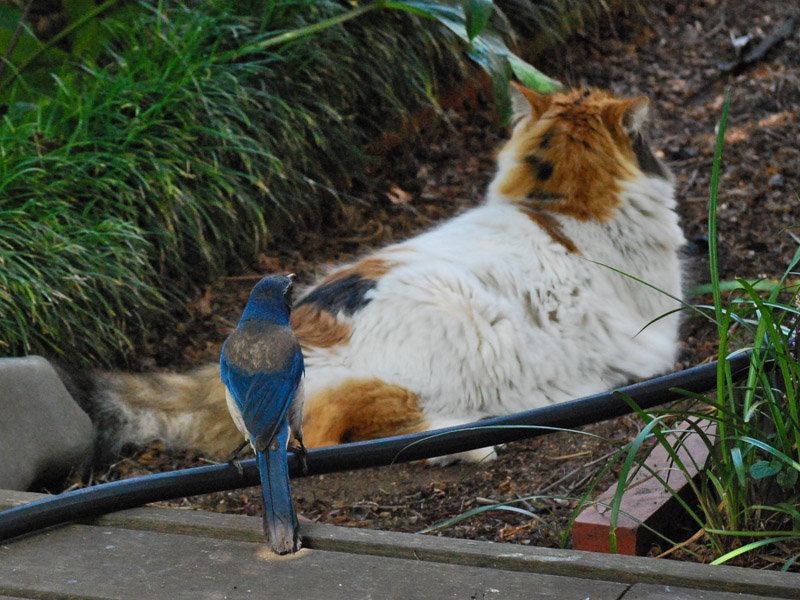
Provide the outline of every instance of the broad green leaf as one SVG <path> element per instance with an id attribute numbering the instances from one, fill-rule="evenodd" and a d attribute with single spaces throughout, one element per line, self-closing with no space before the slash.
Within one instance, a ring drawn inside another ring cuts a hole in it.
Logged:
<path id="1" fill-rule="evenodd" d="M 752 464 L 749 470 L 751 476 L 755 479 L 759 479 L 775 475 L 781 471 L 782 467 L 781 462 L 776 460 L 770 461 L 762 460 Z"/>
<path id="2" fill-rule="evenodd" d="M 109 37 L 108 30 L 102 26 L 101 20 L 109 14 L 109 10 L 117 4 L 120 0 L 108 0 L 98 7 L 93 0 L 71 0 L 65 3 L 64 11 L 67 22 L 67 27 L 65 31 L 69 31 L 68 39 L 71 41 L 73 57 L 79 59 L 96 59 Z"/>
<path id="3" fill-rule="evenodd" d="M 0 6 L 0 29 L 9 29 L 13 32 L 22 15 L 22 10 L 11 4 L 3 3 Z"/>
<path id="4" fill-rule="evenodd" d="M 545 75 L 517 56 L 509 49 L 501 36 L 484 25 L 477 35 L 471 36 L 476 30 L 471 30 L 465 10 L 469 4 L 467 0 L 461 5 L 456 5 L 418 0 L 409 0 L 400 2 L 390 2 L 387 6 L 415 12 L 438 21 L 469 45 L 468 56 L 486 71 L 493 79 L 493 90 L 498 106 L 502 123 L 507 123 L 511 115 L 511 101 L 508 90 L 508 86 L 512 73 L 526 86 L 540 92 L 546 93 L 562 89 L 563 85 Z"/>
<path id="5" fill-rule="evenodd" d="M 781 471 L 777 476 L 776 480 L 781 487 L 786 490 L 789 490 L 794 488 L 798 480 L 798 471 L 791 469 L 787 469 Z"/>
<path id="6" fill-rule="evenodd" d="M 41 43 L 30 35 L 24 33 L 17 41 L 10 59 L 12 63 L 19 63 L 41 47 Z M 14 32 L 14 28 L 4 28 L 0 30 L 0 52 L 3 56 L 6 54 L 9 44 Z"/>
<path id="7" fill-rule="evenodd" d="M 42 48 L 41 42 L 31 36 L 26 35 L 22 35 L 18 40 L 11 58 L 12 64 L 18 64 L 27 59 Z M 34 65 L 56 67 L 62 65 L 67 59 L 68 55 L 57 48 L 48 48 L 38 56 L 32 64 Z M 5 29 L 0 29 L 0 52 L 5 53 L 10 41 L 13 32 Z"/>
<path id="8" fill-rule="evenodd" d="M 560 82 L 547 76 L 531 65 L 514 54 L 508 53 L 508 59 L 514 74 L 524 86 L 542 93 L 550 93 L 564 89 L 564 85 Z"/>
<path id="9" fill-rule="evenodd" d="M 24 75 L 8 88 L 0 91 L 0 104 L 6 104 L 13 103 L 27 109 L 40 103 L 43 96 L 50 96 L 56 92 L 57 82 L 53 75 L 58 69 L 47 67 L 30 67 L 25 70 Z"/>
<path id="10" fill-rule="evenodd" d="M 72 45 L 72 55 L 76 58 L 92 59 L 96 57 L 106 40 L 107 34 L 100 24 L 100 14 L 77 27 L 69 37 Z M 89 13 L 95 9 L 95 0 L 71 0 L 64 3 L 64 13 L 68 26 L 78 23 Z"/>
<path id="11" fill-rule="evenodd" d="M 68 26 L 77 22 L 90 12 L 95 8 L 95 0 L 68 0 L 63 3 L 63 13 Z"/>
<path id="12" fill-rule="evenodd" d="M 55 81 L 51 74 L 61 72 L 66 63 L 68 55 L 60 49 L 54 48 L 49 48 L 41 52 L 42 44 L 32 36 L 22 35 L 18 40 L 10 60 L 11 64 L 6 70 L 3 80 L 7 82 L 13 78 L 16 68 L 37 53 L 39 53 L 20 75 L 22 81 L 13 92 L 13 101 L 38 101 L 40 95 L 51 93 L 55 90 Z M 0 51 L 4 54 L 13 32 L 0 28 Z M 12 88 L 15 86 L 11 85 L 0 90 L 0 104 L 7 104 L 12 98 Z"/>
<path id="13" fill-rule="evenodd" d="M 472 40 L 484 30 L 494 10 L 493 0 L 464 0 L 464 9 L 466 20 L 466 29 L 469 39 Z"/>

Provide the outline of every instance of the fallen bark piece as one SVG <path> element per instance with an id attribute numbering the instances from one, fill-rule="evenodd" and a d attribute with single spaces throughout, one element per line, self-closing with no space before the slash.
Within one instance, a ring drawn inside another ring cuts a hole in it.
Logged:
<path id="1" fill-rule="evenodd" d="M 800 20 L 800 12 L 792 17 L 781 23 L 754 48 L 737 60 L 720 65 L 721 71 L 725 73 L 730 72 L 736 74 L 740 73 L 743 69 L 751 64 L 763 59 L 771 49 L 793 34 L 794 30 Z"/>

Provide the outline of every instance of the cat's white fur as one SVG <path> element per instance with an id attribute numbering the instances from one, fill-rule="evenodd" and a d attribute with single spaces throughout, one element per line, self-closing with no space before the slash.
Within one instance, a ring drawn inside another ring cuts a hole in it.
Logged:
<path id="1" fill-rule="evenodd" d="M 570 252 L 519 210 L 513 199 L 502 196 L 499 186 L 516 162 L 508 151 L 499 156 L 498 171 L 485 203 L 419 236 L 369 255 L 393 264 L 364 298 L 370 301 L 352 317 L 337 316 L 353 327 L 349 344 L 327 348 L 309 348 L 306 355 L 308 397 L 350 378 L 377 378 L 416 392 L 431 429 L 463 424 L 487 417 L 528 410 L 608 390 L 635 379 L 661 374 L 673 366 L 678 346 L 678 300 L 681 294 L 681 273 L 678 252 L 685 240 L 676 215 L 673 183 L 666 179 L 643 174 L 623 184 L 612 219 L 602 222 L 557 216 L 563 235 L 579 242 L 580 253 Z M 487 453 L 479 450 L 464 456 L 478 459 Z"/>
<path id="2" fill-rule="evenodd" d="M 430 231 L 393 247 L 385 257 L 395 265 L 367 295 L 369 302 L 352 318 L 352 337 L 346 346 L 310 349 L 306 356 L 308 397 L 347 378 L 378 378 L 416 392 L 432 429 L 466 423 L 486 417 L 533 409 L 610 389 L 633 379 L 655 375 L 672 368 L 677 349 L 678 314 L 667 314 L 677 308 L 681 279 L 677 249 L 685 242 L 675 214 L 672 184 L 662 179 L 643 176 L 625 186 L 618 216 L 608 223 L 577 223 L 566 217 L 560 220 L 565 235 L 581 240 L 581 254 L 570 253 L 502 197 L 491 191 L 487 205 L 473 209 Z"/>
<path id="3" fill-rule="evenodd" d="M 675 211 L 674 187 L 669 177 L 651 176 L 638 169 L 621 183 L 611 219 L 587 220 L 560 214 L 553 215 L 564 237 L 574 241 L 579 251 L 571 251 L 521 210 L 516 198 L 503 196 L 501 184 L 520 160 L 511 146 L 498 156 L 498 170 L 484 204 L 407 241 L 370 253 L 390 266 L 365 295 L 361 306 L 350 316 L 342 312 L 333 317 L 350 327 L 349 340 L 323 347 L 304 343 L 306 407 L 313 406 L 317 395 L 353 380 L 379 380 L 402 387 L 417 396 L 427 429 L 434 429 L 535 408 L 611 389 L 633 379 L 654 376 L 672 368 L 678 346 L 678 298 L 682 294 L 678 250 L 685 241 Z M 106 403 L 124 407 L 130 397 L 139 412 L 148 412 L 144 396 L 161 394 L 151 407 L 165 423 L 177 424 L 182 406 L 195 417 L 184 434 L 171 436 L 181 444 L 197 445 L 211 454 L 225 454 L 225 445 L 238 438 L 232 423 L 224 429 L 224 390 L 214 364 L 184 376 L 105 376 Z M 638 108 L 629 120 L 638 128 L 643 116 Z M 461 457 L 480 460 L 487 452 L 476 450 Z M 532 117 L 523 115 L 516 128 L 530 127 Z M 201 432 L 215 430 L 213 445 Z M 307 440 L 312 425 L 305 422 Z M 137 427 L 125 424 L 129 434 Z"/>

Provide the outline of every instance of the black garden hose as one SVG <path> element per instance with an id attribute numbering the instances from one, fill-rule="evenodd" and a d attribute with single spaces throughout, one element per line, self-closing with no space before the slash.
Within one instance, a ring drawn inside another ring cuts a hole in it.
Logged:
<path id="1" fill-rule="evenodd" d="M 683 397 L 682 390 L 701 394 L 716 385 L 717 361 L 607 392 L 533 410 L 450 428 L 309 450 L 306 475 L 311 475 L 393 464 L 431 458 L 534 437 L 552 432 L 552 428 L 574 428 L 627 414 L 633 410 L 621 395 L 626 395 L 643 410 Z M 259 484 L 259 475 L 254 459 L 241 461 L 242 473 L 233 465 L 226 463 L 138 477 L 99 485 L 52 496 L 0 512 L 0 541 L 70 521 L 87 519 L 111 512 L 135 507 L 152 502 L 252 486 Z M 740 353 L 727 358 L 735 381 L 748 368 L 751 353 Z M 289 453 L 289 469 L 292 476 L 303 476 L 296 454 Z"/>

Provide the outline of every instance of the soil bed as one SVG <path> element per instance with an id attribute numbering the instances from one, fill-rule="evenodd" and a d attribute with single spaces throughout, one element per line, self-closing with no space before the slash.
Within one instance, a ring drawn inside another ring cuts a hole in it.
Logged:
<path id="1" fill-rule="evenodd" d="M 779 0 L 739 1 L 709 0 L 658 2 L 646 13 L 617 14 L 594 31 L 580 33 L 565 47 L 535 61 L 544 72 L 573 84 L 603 87 L 624 95 L 646 94 L 654 101 L 650 138 L 675 173 L 683 227 L 691 243 L 687 251 L 691 276 L 698 282 L 707 282 L 707 205 L 715 131 L 727 87 L 734 89 L 720 185 L 719 233 L 721 277 L 754 279 L 781 276 L 797 247 L 789 229 L 800 222 L 797 198 L 800 188 L 800 33 L 796 32 L 761 59 L 735 75 L 721 68 L 738 57 L 731 40 L 750 34 L 755 44 L 798 10 L 792 3 Z M 266 253 L 240 277 L 220 281 L 193 305 L 194 319 L 159 342 L 161 350 L 145 349 L 146 367 L 181 369 L 218 358 L 220 346 L 237 320 L 253 283 L 266 271 L 294 271 L 302 284 L 311 282 L 322 264 L 346 260 L 365 251 L 406 237 L 479 201 L 493 172 L 493 154 L 505 135 L 485 101 L 448 114 L 447 120 L 376 161 L 374 189 L 353 190 L 365 203 L 334 214 L 323 230 L 297 233 L 297 244 Z M 560 433 L 507 446 L 494 463 L 433 468 L 409 465 L 296 479 L 292 487 L 302 517 L 327 524 L 415 532 L 481 505 L 528 496 L 548 496 L 518 504 L 536 515 L 535 519 L 510 512 L 490 511 L 443 531 L 441 535 L 546 546 L 559 546 L 576 502 L 602 468 L 614 449 L 611 443 L 575 433 Z M 96 478 L 103 481 L 203 464 L 204 458 L 191 453 L 171 453 L 155 444 L 120 461 Z M 250 489 L 191 498 L 169 504 L 227 512 L 260 514 L 259 491 Z M 677 367 L 685 368 L 714 356 L 716 335 L 701 318 L 688 317 L 683 328 L 684 352 Z M 620 444 L 636 435 L 640 423 L 629 416 L 583 429 Z M 745 555 L 740 564 L 761 568 L 777 566 L 773 557 Z M 614 481 L 610 472 L 597 489 L 602 490 Z M 692 546 L 703 559 L 703 545 Z M 692 298 L 695 303 L 708 303 L 710 299 Z M 688 529 L 679 542 L 695 532 Z"/>

